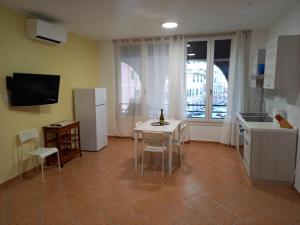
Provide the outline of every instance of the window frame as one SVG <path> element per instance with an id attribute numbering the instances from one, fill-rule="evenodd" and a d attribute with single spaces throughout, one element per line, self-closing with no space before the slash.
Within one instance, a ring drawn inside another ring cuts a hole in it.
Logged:
<path id="1" fill-rule="evenodd" d="M 213 77 L 214 69 L 213 71 L 214 65 L 214 57 L 215 41 L 218 40 L 223 40 L 230 39 L 231 41 L 231 45 L 230 52 L 231 54 L 233 35 L 221 35 L 219 36 L 214 36 L 202 37 L 190 38 L 186 39 L 185 44 L 185 61 L 184 66 L 185 64 L 185 83 L 186 81 L 186 77 L 187 55 L 187 46 L 188 42 L 202 41 L 206 41 L 207 43 L 207 74 L 206 85 L 205 114 L 205 118 L 188 118 L 189 121 L 194 122 L 199 122 L 205 124 L 219 124 L 224 122 L 224 119 L 216 119 L 212 118 L 213 100 Z M 229 63 L 230 65 L 230 60 L 231 56 L 229 59 Z M 186 107 L 185 110 L 186 112 Z"/>

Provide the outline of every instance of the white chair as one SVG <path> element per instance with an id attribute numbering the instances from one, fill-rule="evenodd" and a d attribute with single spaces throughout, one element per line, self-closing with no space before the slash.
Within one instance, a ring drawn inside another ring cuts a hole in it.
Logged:
<path id="1" fill-rule="evenodd" d="M 139 143 L 141 138 L 142 138 L 140 133 L 136 134 L 138 135 L 137 140 L 138 141 L 137 144 L 138 146 L 137 147 L 139 150 Z M 138 121 L 135 125 L 135 127 L 137 127 L 144 122 L 140 121 Z"/>
<path id="2" fill-rule="evenodd" d="M 58 149 L 54 147 L 46 147 L 48 148 L 42 147 L 37 147 L 39 146 L 39 142 L 38 137 L 39 137 L 37 129 L 29 129 L 31 130 L 26 130 L 21 132 L 18 134 L 21 144 L 21 155 L 19 164 L 20 164 L 20 172 L 19 176 L 21 181 L 22 175 L 22 167 L 23 155 L 29 155 L 33 157 L 36 157 L 40 159 L 42 174 L 42 183 L 44 183 L 44 169 L 43 162 L 46 157 L 51 155 L 53 154 L 57 154 L 58 163 L 58 167 L 59 173 L 61 170 Z M 27 143 L 28 144 L 31 151 L 24 153 L 24 147 Z"/>
<path id="3" fill-rule="evenodd" d="M 181 122 L 181 126 L 186 125 L 186 128 L 185 141 L 188 140 L 186 141 L 190 141 L 190 132 L 189 121 L 190 120 L 186 119 Z"/>
<path id="4" fill-rule="evenodd" d="M 135 127 L 137 127 L 144 122 L 140 121 L 138 121 L 135 125 Z M 140 139 L 140 135 L 139 134 L 138 139 Z"/>
<path id="5" fill-rule="evenodd" d="M 183 154 L 182 150 L 181 145 L 184 144 L 184 143 L 186 139 L 186 135 L 188 126 L 185 124 L 184 124 L 180 126 L 179 135 L 178 139 L 173 140 L 173 145 L 178 151 L 180 158 L 180 163 L 182 166 L 183 158 Z"/>
<path id="6" fill-rule="evenodd" d="M 143 141 L 142 158 L 142 177 L 144 173 L 144 152 L 147 151 L 152 153 L 153 152 L 161 152 L 162 154 L 162 177 L 164 177 L 164 158 L 165 152 L 167 149 L 167 147 L 165 145 L 165 137 L 162 132 L 143 132 L 142 134 L 143 138 L 142 143 Z"/>

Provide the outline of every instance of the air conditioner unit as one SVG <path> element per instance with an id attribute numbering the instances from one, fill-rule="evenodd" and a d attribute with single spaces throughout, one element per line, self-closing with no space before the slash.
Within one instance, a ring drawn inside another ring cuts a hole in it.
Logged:
<path id="1" fill-rule="evenodd" d="M 62 44 L 66 42 L 67 40 L 67 30 L 62 27 L 53 24 L 37 19 L 26 19 L 26 33 L 28 38 L 38 40 L 49 43 L 54 44 Z"/>

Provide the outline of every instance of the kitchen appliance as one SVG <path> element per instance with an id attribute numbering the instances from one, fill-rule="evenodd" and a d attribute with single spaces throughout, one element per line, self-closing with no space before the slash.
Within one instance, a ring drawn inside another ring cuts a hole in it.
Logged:
<path id="1" fill-rule="evenodd" d="M 80 127 L 81 135 L 80 139 L 81 143 L 81 149 L 89 151 L 97 151 L 103 148 L 108 145 L 107 130 L 107 109 L 106 88 L 97 88 L 93 89 L 74 89 L 75 114 L 75 119 L 80 121 Z"/>
<path id="2" fill-rule="evenodd" d="M 236 136 L 236 146 L 240 154 L 242 159 L 244 159 L 244 147 L 245 143 L 247 145 L 249 144 L 247 140 L 246 140 L 244 136 L 249 134 L 249 132 L 244 123 L 238 117 L 236 121 L 237 125 L 237 132 L 238 134 Z M 271 117 L 268 113 L 260 112 L 242 112 L 238 114 L 240 114 L 241 118 L 247 122 L 273 122 L 273 117 Z"/>
<path id="3" fill-rule="evenodd" d="M 238 125 L 238 131 L 237 144 L 237 148 L 240 154 L 242 159 L 244 159 L 244 133 L 246 128 L 244 127 L 242 123 L 239 120 L 237 121 Z"/>

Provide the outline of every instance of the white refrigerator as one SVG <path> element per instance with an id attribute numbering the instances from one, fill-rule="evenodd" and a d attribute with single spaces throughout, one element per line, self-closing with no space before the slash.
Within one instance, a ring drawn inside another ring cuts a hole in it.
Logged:
<path id="1" fill-rule="evenodd" d="M 107 130 L 107 107 L 106 88 L 95 88 L 93 89 L 75 89 L 74 92 L 75 114 L 75 120 L 80 121 L 80 133 L 81 149 L 88 151 L 98 151 L 108 145 Z"/>

